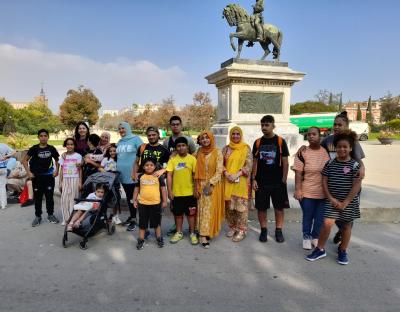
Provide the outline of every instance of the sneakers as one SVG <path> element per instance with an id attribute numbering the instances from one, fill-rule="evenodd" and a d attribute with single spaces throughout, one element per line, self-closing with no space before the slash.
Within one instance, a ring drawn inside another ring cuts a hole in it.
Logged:
<path id="1" fill-rule="evenodd" d="M 21 204 L 20 206 L 23 207 L 29 206 L 34 204 L 34 200 L 32 199 L 28 199 L 28 200 Z"/>
<path id="2" fill-rule="evenodd" d="M 132 220 L 127 227 L 126 231 L 134 231 L 136 227 L 136 221 L 134 219 L 130 219 Z"/>
<path id="3" fill-rule="evenodd" d="M 265 243 L 263 242 L 267 242 L 267 237 L 268 231 L 267 233 L 267 228 L 261 228 L 261 232 L 259 237 L 259 241 Z"/>
<path id="4" fill-rule="evenodd" d="M 171 236 L 175 234 L 176 232 L 176 226 L 174 223 L 169 230 L 168 229 L 167 236 Z"/>
<path id="5" fill-rule="evenodd" d="M 32 227 L 34 227 L 39 226 L 42 221 L 42 219 L 43 218 L 39 217 L 36 216 L 32 223 Z"/>
<path id="6" fill-rule="evenodd" d="M 236 230 L 234 228 L 230 228 L 228 232 L 226 233 L 226 237 L 231 238 L 236 234 Z"/>
<path id="7" fill-rule="evenodd" d="M 337 262 L 342 265 L 347 265 L 349 262 L 348 256 L 346 251 L 344 250 L 340 250 L 340 248 L 338 251 L 338 255 Z"/>
<path id="8" fill-rule="evenodd" d="M 54 224 L 58 224 L 59 222 L 59 221 L 55 216 L 51 214 L 52 215 L 48 215 L 47 219 L 50 223 Z"/>
<path id="9" fill-rule="evenodd" d="M 306 260 L 311 261 L 315 261 L 322 258 L 326 257 L 326 251 L 324 250 L 322 250 L 317 247 L 316 247 L 311 254 L 306 257 Z"/>
<path id="10" fill-rule="evenodd" d="M 285 241 L 283 235 L 282 231 L 281 229 L 277 229 L 276 228 L 275 233 L 276 242 L 281 243 L 283 243 Z"/>
<path id="11" fill-rule="evenodd" d="M 239 242 L 243 240 L 246 236 L 246 232 L 242 230 L 240 230 L 233 236 L 232 241 L 235 242 Z"/>
<path id="12" fill-rule="evenodd" d="M 172 237 L 171 236 L 170 243 L 175 244 L 181 240 L 183 239 L 183 233 L 181 232 L 176 232 Z"/>
<path id="13" fill-rule="evenodd" d="M 121 224 L 125 225 L 129 225 L 134 219 L 134 218 L 130 216 Z"/>
<path id="14" fill-rule="evenodd" d="M 199 244 L 199 241 L 196 234 L 195 233 L 191 233 L 190 236 L 190 242 L 192 245 L 196 245 Z"/>
<path id="15" fill-rule="evenodd" d="M 342 234 L 340 230 L 335 234 L 335 235 L 333 239 L 333 243 L 336 244 L 340 243 L 342 239 Z"/>
<path id="16" fill-rule="evenodd" d="M 136 246 L 137 250 L 141 250 L 145 248 L 144 247 L 145 241 L 141 239 L 138 239 Z"/>
<path id="17" fill-rule="evenodd" d="M 157 238 L 156 237 L 157 244 L 159 248 L 165 247 L 164 246 L 164 240 L 162 236 Z"/>
<path id="18" fill-rule="evenodd" d="M 312 248 L 312 241 L 309 239 L 303 239 L 303 249 L 307 250 L 311 250 Z"/>
<path id="19" fill-rule="evenodd" d="M 119 217 L 120 216 L 116 215 L 112 217 L 112 221 L 117 225 L 118 225 L 122 224 L 122 222 Z"/>

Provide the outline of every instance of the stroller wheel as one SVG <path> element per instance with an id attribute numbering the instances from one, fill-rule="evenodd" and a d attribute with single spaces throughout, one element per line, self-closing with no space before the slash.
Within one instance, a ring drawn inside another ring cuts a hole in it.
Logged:
<path id="1" fill-rule="evenodd" d="M 88 248 L 87 244 L 88 243 L 84 240 L 80 242 L 79 245 L 80 249 L 85 250 Z"/>

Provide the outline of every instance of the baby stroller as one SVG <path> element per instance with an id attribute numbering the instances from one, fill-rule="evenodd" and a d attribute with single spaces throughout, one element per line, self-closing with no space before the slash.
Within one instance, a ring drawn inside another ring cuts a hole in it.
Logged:
<path id="1" fill-rule="evenodd" d="M 81 249 L 87 249 L 88 238 L 93 236 L 104 228 L 110 236 L 115 233 L 115 225 L 112 221 L 112 215 L 107 216 L 107 208 L 119 205 L 120 197 L 117 186 L 119 183 L 119 172 L 99 172 L 91 175 L 87 178 L 83 186 L 82 197 L 78 199 L 75 199 L 76 203 L 83 201 L 88 202 L 99 202 L 100 204 L 99 210 L 89 211 L 85 216 L 78 228 L 73 228 L 72 232 L 67 232 L 67 227 L 73 215 L 76 211 L 72 212 L 70 217 L 66 223 L 62 243 L 64 248 L 67 248 L 68 233 L 73 233 L 82 237 L 82 239 L 79 244 Z M 99 200 L 91 200 L 86 198 L 90 193 L 94 192 L 95 188 L 98 184 L 104 185 L 106 190 L 103 199 Z"/>

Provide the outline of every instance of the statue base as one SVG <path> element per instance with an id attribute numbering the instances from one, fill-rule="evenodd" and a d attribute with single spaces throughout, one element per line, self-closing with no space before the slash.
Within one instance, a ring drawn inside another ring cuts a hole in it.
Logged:
<path id="1" fill-rule="evenodd" d="M 290 123 L 290 103 L 291 89 L 295 82 L 301 81 L 305 74 L 291 70 L 286 62 L 259 61 L 242 59 L 230 59 L 221 64 L 221 69 L 205 78 L 211 84 L 215 84 L 218 90 L 218 121 L 211 129 L 215 135 L 217 146 L 221 148 L 229 142 L 229 130 L 234 126 L 239 125 L 243 130 L 245 142 L 252 146 L 253 142 L 262 135 L 260 121 L 263 116 L 269 114 L 275 117 L 275 132 L 285 138 L 292 153 L 303 143 L 303 136 L 299 134 L 298 127 Z"/>

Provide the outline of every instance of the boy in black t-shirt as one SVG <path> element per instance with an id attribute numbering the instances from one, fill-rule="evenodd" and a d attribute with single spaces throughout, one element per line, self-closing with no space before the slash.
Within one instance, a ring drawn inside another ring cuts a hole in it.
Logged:
<path id="1" fill-rule="evenodd" d="M 24 166 L 29 178 L 32 179 L 34 193 L 35 209 L 35 218 L 32 223 L 33 227 L 40 225 L 42 218 L 41 219 L 42 211 L 42 199 L 44 193 L 46 200 L 46 208 L 48 216 L 48 221 L 51 223 L 59 223 L 58 219 L 53 215 L 54 211 L 54 200 L 53 198 L 55 182 L 55 178 L 58 173 L 58 165 L 59 154 L 53 146 L 47 144 L 49 137 L 49 133 L 45 128 L 38 131 L 39 144 L 33 145 L 29 150 L 23 161 Z"/>
<path id="2" fill-rule="evenodd" d="M 266 115 L 261 120 L 261 128 L 264 135 L 255 141 L 253 147 L 253 155 L 254 159 L 253 164 L 252 180 L 253 180 L 252 186 L 255 191 L 255 205 L 258 212 L 258 217 L 261 228 L 261 233 L 259 239 L 262 243 L 267 241 L 267 211 L 270 207 L 270 199 L 271 197 L 275 212 L 276 228 L 275 233 L 276 241 L 280 243 L 284 241 L 282 230 L 284 219 L 284 208 L 289 208 L 289 203 L 287 191 L 288 159 L 289 153 L 286 141 L 282 138 L 276 135 L 273 131 L 275 127 L 274 121 L 274 117 L 270 115 Z"/>

